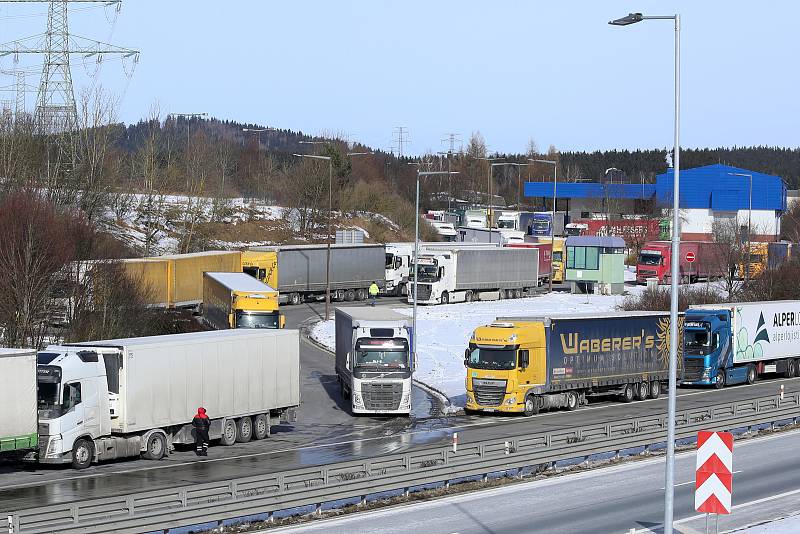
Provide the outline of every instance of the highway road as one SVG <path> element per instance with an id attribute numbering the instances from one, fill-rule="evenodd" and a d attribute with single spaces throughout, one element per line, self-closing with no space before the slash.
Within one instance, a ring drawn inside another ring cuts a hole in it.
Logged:
<path id="1" fill-rule="evenodd" d="M 307 534 L 324 532 L 328 534 L 364 532 L 387 534 L 414 532 L 417 528 L 427 534 L 493 534 L 530 532 L 543 533 L 595 533 L 660 532 L 663 525 L 664 461 L 663 457 L 483 491 L 314 522 L 298 527 L 273 529 L 268 532 Z M 733 515 L 720 519 L 720 530 L 736 528 L 784 516 L 800 510 L 800 471 L 792 453 L 800 448 L 800 432 L 796 431 L 736 442 L 734 448 Z M 676 461 L 675 510 L 676 530 L 685 534 L 704 532 L 705 520 L 694 511 L 694 484 L 695 452 L 680 453 Z"/>

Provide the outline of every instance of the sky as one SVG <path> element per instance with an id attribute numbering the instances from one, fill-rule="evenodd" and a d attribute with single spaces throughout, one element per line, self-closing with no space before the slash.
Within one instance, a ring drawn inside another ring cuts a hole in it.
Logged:
<path id="1" fill-rule="evenodd" d="M 207 112 L 210 116 L 318 134 L 333 132 L 378 149 L 391 149 L 396 126 L 409 130 L 408 155 L 446 150 L 445 136 L 453 131 L 465 145 L 473 131 L 481 131 L 491 152 L 523 152 L 532 138 L 542 151 L 553 145 L 561 151 L 668 147 L 673 144 L 674 34 L 672 21 L 648 21 L 626 27 L 608 26 L 607 21 L 637 10 L 650 15 L 682 14 L 681 145 L 687 147 L 761 145 L 800 146 L 800 71 L 797 67 L 800 43 L 796 33 L 800 2 L 775 0 L 766 6 L 750 1 L 576 1 L 372 0 L 308 1 L 240 0 L 226 2 L 158 0 L 125 0 L 118 15 L 112 7 L 72 4 L 70 33 L 142 51 L 137 65 L 107 56 L 97 74 L 94 58 L 71 57 L 76 92 L 99 85 L 119 99 L 117 116 L 127 124 L 152 114 Z M 47 4 L 0 4 L 0 42 L 44 32 Z M 18 65 L 31 67 L 25 104 L 33 110 L 39 83 L 41 56 L 20 56 Z M 14 68 L 14 56 L 0 57 L 0 69 Z M 13 86 L 12 78 L 0 73 L 0 87 Z M 3 92 L 0 99 L 14 99 L 14 93 Z"/>

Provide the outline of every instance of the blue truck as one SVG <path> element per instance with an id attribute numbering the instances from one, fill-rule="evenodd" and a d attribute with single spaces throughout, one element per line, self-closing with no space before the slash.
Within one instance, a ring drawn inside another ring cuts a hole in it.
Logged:
<path id="1" fill-rule="evenodd" d="M 692 306 L 685 312 L 682 385 L 712 385 L 718 388 L 743 383 L 751 384 L 763 375 L 778 374 L 787 377 L 796 377 L 800 368 L 800 301 L 771 301 L 742 303 L 704 305 Z"/>

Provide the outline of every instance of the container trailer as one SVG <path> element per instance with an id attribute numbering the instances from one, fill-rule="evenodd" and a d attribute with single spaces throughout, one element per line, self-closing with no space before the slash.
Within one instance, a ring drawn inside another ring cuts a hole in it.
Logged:
<path id="1" fill-rule="evenodd" d="M 21 455 L 28 451 L 36 449 L 38 445 L 37 392 L 37 362 L 36 351 L 32 349 L 22 349 L 0 348 L 0 456 Z"/>

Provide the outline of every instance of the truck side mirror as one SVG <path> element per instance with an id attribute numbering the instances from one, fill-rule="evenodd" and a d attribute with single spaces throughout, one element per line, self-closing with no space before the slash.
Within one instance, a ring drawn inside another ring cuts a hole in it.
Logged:
<path id="1" fill-rule="evenodd" d="M 280 313 L 279 318 L 279 328 L 283 329 L 284 328 L 285 328 L 286 319 L 284 315 Z"/>
<path id="2" fill-rule="evenodd" d="M 348 352 L 346 357 L 346 361 L 345 363 L 346 369 L 350 370 L 351 368 L 351 352 Z"/>
<path id="3" fill-rule="evenodd" d="M 522 370 L 526 369 L 529 365 L 529 351 L 527 350 L 521 350 L 519 353 L 519 366 Z"/>
<path id="4" fill-rule="evenodd" d="M 464 366 L 467 367 L 469 366 L 470 355 L 470 351 L 469 349 L 465 349 L 464 356 Z"/>

